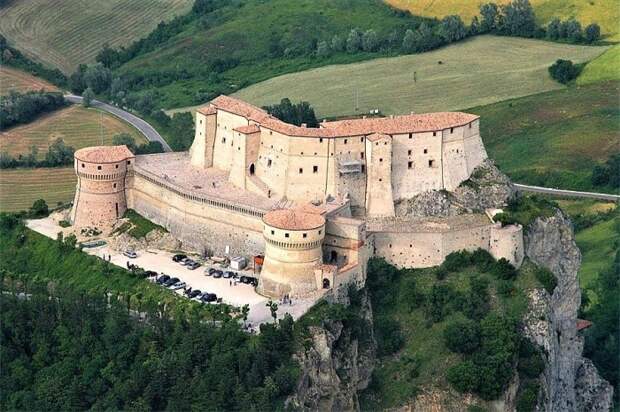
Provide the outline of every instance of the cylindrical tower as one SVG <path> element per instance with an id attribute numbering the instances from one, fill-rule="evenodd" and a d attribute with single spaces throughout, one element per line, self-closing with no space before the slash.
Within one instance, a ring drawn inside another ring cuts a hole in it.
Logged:
<path id="1" fill-rule="evenodd" d="M 122 217 L 126 210 L 125 179 L 128 171 L 132 166 L 134 156 L 126 146 L 101 146 L 85 148 L 76 151 L 74 157 L 74 166 L 78 178 L 71 216 L 72 224 L 77 227 L 96 227 L 100 228 L 112 225 L 118 218 Z"/>
<path id="2" fill-rule="evenodd" d="M 265 256 L 257 291 L 262 294 L 270 297 L 279 298 L 286 294 L 293 296 L 303 295 L 318 289 L 315 277 L 316 266 L 322 263 L 322 244 L 325 234 L 325 219 L 319 214 L 305 212 L 298 209 L 281 209 L 268 212 L 263 216 L 265 245 Z"/>

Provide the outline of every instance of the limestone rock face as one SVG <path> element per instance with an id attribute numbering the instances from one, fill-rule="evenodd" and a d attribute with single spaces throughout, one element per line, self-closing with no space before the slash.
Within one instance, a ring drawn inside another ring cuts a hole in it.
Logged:
<path id="1" fill-rule="evenodd" d="M 181 241 L 175 238 L 172 234 L 156 229 L 151 231 L 143 238 L 137 239 L 125 232 L 111 238 L 108 243 L 112 249 L 119 251 L 133 250 L 134 251 L 152 249 L 164 250 L 171 251 L 180 250 L 182 245 Z"/>
<path id="2" fill-rule="evenodd" d="M 526 255 L 535 263 L 550 270 L 557 277 L 557 286 L 550 298 L 546 292 L 540 290 L 530 297 L 530 315 L 526 320 L 525 333 L 530 339 L 543 347 L 546 353 L 545 368 L 542 384 L 542 395 L 539 401 L 539 409 L 547 411 L 578 411 L 587 410 L 606 411 L 611 409 L 613 391 L 609 383 L 601 379 L 590 361 L 582 357 L 583 339 L 577 333 L 576 327 L 577 313 L 582 299 L 577 274 L 581 260 L 581 254 L 575 242 L 571 221 L 558 209 L 553 216 L 546 218 L 538 218 L 526 229 L 525 242 Z"/>
<path id="3" fill-rule="evenodd" d="M 310 327 L 311 345 L 295 355 L 301 366 L 301 373 L 295 394 L 289 397 L 286 402 L 287 407 L 297 410 L 312 411 L 348 411 L 359 410 L 359 405 L 357 392 L 366 388 L 370 381 L 375 361 L 376 344 L 372 331 L 372 311 L 368 297 L 364 291 L 362 301 L 361 317 L 370 324 L 364 331 L 371 335 L 363 339 L 352 336 L 351 331 L 343 326 L 341 321 L 327 321 L 321 326 Z"/>
<path id="4" fill-rule="evenodd" d="M 480 213 L 489 208 L 501 208 L 507 205 L 509 201 L 516 196 L 516 189 L 507 176 L 502 173 L 491 160 L 487 159 L 475 169 L 470 178 L 452 192 L 442 191 L 436 191 L 424 192 L 410 199 L 402 200 L 396 203 L 395 212 L 397 216 L 404 216 L 425 217 L 430 216 L 443 217 L 475 212 Z"/>

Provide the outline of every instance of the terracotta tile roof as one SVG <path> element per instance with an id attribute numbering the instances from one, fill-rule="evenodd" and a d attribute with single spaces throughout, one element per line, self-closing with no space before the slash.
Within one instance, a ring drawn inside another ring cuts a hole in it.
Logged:
<path id="1" fill-rule="evenodd" d="M 589 327 L 592 326 L 592 322 L 587 320 L 581 319 L 577 319 L 576 323 L 576 327 L 577 331 L 580 331 Z"/>
<path id="2" fill-rule="evenodd" d="M 112 163 L 122 161 L 134 157 L 133 153 L 124 145 L 120 145 L 118 146 L 98 146 L 83 148 L 76 151 L 74 155 L 75 158 L 81 161 L 93 163 Z"/>
<path id="3" fill-rule="evenodd" d="M 385 134 L 373 133 L 367 137 L 367 140 L 372 141 L 376 141 L 381 140 L 387 138 L 389 138 L 389 136 Z"/>
<path id="4" fill-rule="evenodd" d="M 259 126 L 255 124 L 251 124 L 251 125 L 242 126 L 234 128 L 233 130 L 244 134 L 250 134 L 260 132 L 260 128 Z"/>
<path id="5" fill-rule="evenodd" d="M 206 115 L 212 115 L 217 113 L 217 110 L 215 106 L 209 105 L 210 106 L 203 107 L 197 110 L 197 112 Z"/>
<path id="6" fill-rule="evenodd" d="M 415 114 L 382 118 L 354 119 L 322 123 L 320 128 L 301 127 L 286 123 L 270 115 L 265 111 L 241 100 L 228 96 L 222 95 L 211 101 L 212 107 L 245 117 L 260 124 L 260 126 L 289 136 L 306 137 L 319 137 L 328 138 L 367 135 L 375 133 L 384 134 L 398 134 L 437 131 L 453 127 L 463 126 L 479 118 L 479 116 L 460 112 L 448 112 L 421 114 Z"/>
<path id="7" fill-rule="evenodd" d="M 319 214 L 305 212 L 299 209 L 277 209 L 269 212 L 264 215 L 263 218 L 264 223 L 269 226 L 281 229 L 292 230 L 309 230 L 319 228 L 325 224 L 325 219 Z"/>

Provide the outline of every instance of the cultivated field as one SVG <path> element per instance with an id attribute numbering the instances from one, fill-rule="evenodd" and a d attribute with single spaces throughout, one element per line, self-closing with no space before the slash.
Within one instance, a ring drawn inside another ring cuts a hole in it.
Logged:
<path id="1" fill-rule="evenodd" d="M 22 71 L 6 67 L 0 66 L 0 96 L 8 94 L 11 90 L 18 92 L 24 92 L 36 90 L 54 91 L 58 91 L 57 87 L 42 79 L 31 75 Z"/>
<path id="2" fill-rule="evenodd" d="M 60 69 L 66 73 L 72 72 L 80 63 L 91 62 L 105 43 L 115 46 L 127 45 L 151 32 L 159 22 L 187 12 L 191 7 L 193 0 L 107 0 L 103 1 L 67 0 L 58 1 L 38 0 L 22 0 L 10 2 L 0 9 L 0 32 L 14 45 L 33 59 L 47 63 Z"/>
<path id="3" fill-rule="evenodd" d="M 594 1 L 578 0 L 530 0 L 540 24 L 545 24 L 555 17 L 563 19 L 574 17 L 580 21 L 584 27 L 588 24 L 594 22 L 600 25 L 604 35 L 609 36 L 617 40 L 619 30 L 620 10 L 617 0 L 598 0 Z M 395 7 L 408 10 L 417 15 L 440 18 L 448 15 L 459 14 L 468 25 L 474 16 L 479 15 L 479 8 L 481 4 L 491 2 L 486 0 L 384 0 L 389 4 Z M 506 4 L 512 0 L 493 0 L 497 4 Z"/>
<path id="4" fill-rule="evenodd" d="M 620 82 L 616 81 L 579 86 L 520 98 L 467 110 L 481 116 L 481 132 L 489 157 L 493 158 L 501 169 L 517 182 L 544 186 L 578 190 L 617 191 L 612 188 L 593 187 L 591 183 L 591 173 L 594 166 L 607 160 L 610 155 L 620 152 L 620 134 L 618 128 L 620 121 L 620 108 L 617 103 L 620 90 Z"/>
<path id="5" fill-rule="evenodd" d="M 577 80 L 577 84 L 582 85 L 600 81 L 613 80 L 620 80 L 620 45 L 616 45 L 592 61 L 587 64 L 580 75 Z"/>
<path id="6" fill-rule="evenodd" d="M 251 86 L 236 93 L 238 97 L 258 105 L 272 104 L 287 96 L 294 101 L 304 100 L 310 102 L 320 117 L 346 115 L 354 113 L 365 113 L 374 108 L 380 109 L 384 114 L 454 110 L 486 104 L 564 87 L 549 77 L 547 70 L 549 65 L 559 58 L 582 62 L 591 60 L 605 51 L 603 47 L 579 46 L 526 39 L 490 36 L 481 36 L 428 53 L 380 59 L 347 65 L 337 65 L 280 76 Z"/>
<path id="7" fill-rule="evenodd" d="M 47 168 L 25 169 L 0 170 L 0 211 L 15 211 L 27 209 L 31 206 L 35 200 L 42 198 L 47 202 L 50 207 L 56 206 L 58 202 L 66 203 L 72 200 L 75 189 L 76 178 L 72 167 L 66 168 Z"/>
<path id="8" fill-rule="evenodd" d="M 29 124 L 12 128 L 4 132 L 0 132 L 0 151 L 7 152 L 13 156 L 28 153 L 33 145 L 37 147 L 39 152 L 39 157 L 44 157 L 49 145 L 58 138 L 62 138 L 66 144 L 77 149 L 84 147 L 105 144 L 111 144 L 112 138 L 115 134 L 126 132 L 130 134 L 140 143 L 146 142 L 143 136 L 130 125 L 111 115 L 92 108 L 87 109 L 77 105 L 73 105 L 67 108 L 48 114 Z"/>

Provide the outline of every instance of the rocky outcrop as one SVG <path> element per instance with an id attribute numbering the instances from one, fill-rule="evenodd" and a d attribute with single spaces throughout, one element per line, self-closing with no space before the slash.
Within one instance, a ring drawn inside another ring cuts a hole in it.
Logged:
<path id="1" fill-rule="evenodd" d="M 311 343 L 295 355 L 301 366 L 301 373 L 295 394 L 288 398 L 286 402 L 287 407 L 294 410 L 317 411 L 346 411 L 359 410 L 359 405 L 357 393 L 368 386 L 374 368 L 376 344 L 372 330 L 372 311 L 369 299 L 365 291 L 362 291 L 362 302 L 359 316 L 367 323 L 362 332 L 363 336 L 355 336 L 350 328 L 346 328 L 342 322 L 326 320 L 321 326 L 309 326 L 309 339 Z"/>
<path id="2" fill-rule="evenodd" d="M 507 176 L 500 172 L 491 160 L 487 159 L 473 171 L 472 176 L 452 192 L 442 191 L 433 191 L 421 193 L 413 198 L 400 201 L 395 204 L 395 212 L 397 216 L 404 216 L 425 217 L 430 216 L 443 217 L 471 213 L 479 213 L 491 208 L 502 208 L 512 199 L 516 196 L 516 189 Z"/>
<path id="3" fill-rule="evenodd" d="M 177 239 L 171 234 L 158 229 L 154 229 L 146 234 L 146 237 L 138 239 L 126 233 L 121 233 L 109 239 L 108 243 L 113 250 L 122 251 L 130 250 L 134 251 L 152 249 L 172 251 L 180 250 L 182 246 L 181 241 Z"/>
<path id="4" fill-rule="evenodd" d="M 599 377 L 590 361 L 582 357 L 583 339 L 577 334 L 576 323 L 581 300 L 581 294 L 577 274 L 581 260 L 581 254 L 575 242 L 571 221 L 558 209 L 553 216 L 535 219 L 528 227 L 525 234 L 525 247 L 527 257 L 535 263 L 550 270 L 557 277 L 557 286 L 550 297 L 545 291 L 537 291 L 530 298 L 530 312 L 525 323 L 525 334 L 545 349 L 545 369 L 542 381 L 542 393 L 539 402 L 539 409 L 549 411 L 583 411 L 587 410 L 606 411 L 610 409 L 612 404 L 612 387 Z"/>

